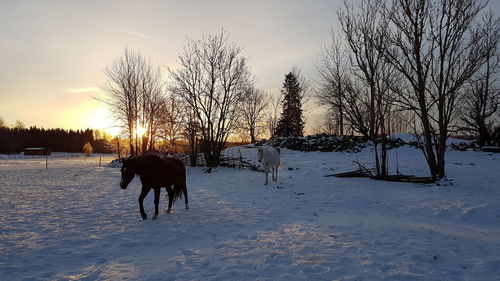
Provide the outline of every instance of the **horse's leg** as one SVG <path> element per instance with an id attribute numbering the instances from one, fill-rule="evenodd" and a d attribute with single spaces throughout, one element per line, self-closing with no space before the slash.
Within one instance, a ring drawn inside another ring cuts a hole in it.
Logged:
<path id="1" fill-rule="evenodd" d="M 184 197 L 185 199 L 185 209 L 189 209 L 188 200 L 188 195 L 186 183 L 184 182 L 182 185 Z"/>
<path id="2" fill-rule="evenodd" d="M 167 189 L 169 200 L 168 207 L 166 213 L 170 213 L 172 206 L 174 196 L 174 192 L 171 186 L 168 186 Z"/>
<path id="3" fill-rule="evenodd" d="M 143 202 L 144 199 L 147 195 L 150 189 L 150 187 L 147 187 L 143 185 L 141 191 L 141 193 L 138 199 L 140 208 L 140 212 L 143 219 L 143 220 L 147 219 L 147 215 L 144 211 Z"/>
<path id="4" fill-rule="evenodd" d="M 272 179 L 274 183 L 276 181 L 275 176 L 275 174 L 276 170 L 274 166 L 272 168 Z"/>
<path id="5" fill-rule="evenodd" d="M 155 211 L 155 213 L 152 219 L 155 220 L 156 220 L 158 216 L 159 210 L 158 211 L 160 198 L 161 188 L 159 187 L 155 187 L 154 190 L 155 199 L 154 197 Z"/>
<path id="6" fill-rule="evenodd" d="M 277 182 L 278 168 L 278 166 L 275 167 L 276 171 L 275 180 Z"/>
<path id="7" fill-rule="evenodd" d="M 268 183 L 268 168 L 265 168 L 264 170 L 266 177 L 265 181 L 265 185 L 269 184 Z"/>

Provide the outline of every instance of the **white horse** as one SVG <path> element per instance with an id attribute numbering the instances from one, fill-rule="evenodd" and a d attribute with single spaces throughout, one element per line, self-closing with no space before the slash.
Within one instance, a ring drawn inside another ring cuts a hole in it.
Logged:
<path id="1" fill-rule="evenodd" d="M 282 167 L 280 156 L 280 149 L 271 147 L 259 147 L 258 150 L 258 160 L 261 164 L 264 170 L 266 176 L 265 185 L 269 184 L 268 183 L 268 173 L 271 167 L 272 169 L 272 180 L 277 183 L 278 168 Z"/>

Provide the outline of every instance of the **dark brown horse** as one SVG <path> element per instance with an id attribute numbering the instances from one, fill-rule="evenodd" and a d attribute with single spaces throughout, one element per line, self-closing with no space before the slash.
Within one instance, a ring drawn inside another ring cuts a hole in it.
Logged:
<path id="1" fill-rule="evenodd" d="M 155 213 L 153 220 L 157 219 L 158 213 L 158 208 L 161 188 L 165 187 L 168 193 L 169 201 L 167 213 L 170 213 L 173 203 L 184 194 L 185 202 L 185 208 L 189 210 L 188 201 L 188 196 L 186 184 L 186 171 L 182 161 L 174 158 L 161 158 L 155 155 L 145 155 L 141 156 L 137 156 L 122 160 L 121 178 L 120 187 L 125 190 L 136 174 L 140 176 L 142 187 L 141 193 L 138 199 L 142 218 L 146 220 L 147 216 L 143 207 L 143 201 L 150 189 L 154 189 L 155 199 L 154 197 Z"/>

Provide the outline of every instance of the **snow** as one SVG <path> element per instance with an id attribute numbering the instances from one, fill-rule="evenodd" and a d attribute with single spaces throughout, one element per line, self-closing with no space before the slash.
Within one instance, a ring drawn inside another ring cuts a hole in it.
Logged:
<path id="1" fill-rule="evenodd" d="M 402 140 L 407 143 L 416 142 L 418 141 L 414 134 L 408 133 L 399 133 L 391 135 L 391 138 L 396 139 L 398 138 Z M 468 140 L 450 137 L 449 137 L 446 142 L 448 146 L 453 144 L 457 145 L 462 144 L 469 144 L 473 142 L 472 140 Z"/>
<path id="2" fill-rule="evenodd" d="M 371 166 L 372 156 L 368 148 L 358 153 L 320 152 L 305 153 L 282 148 L 283 169 L 278 173 L 278 182 L 264 186 L 264 174 L 260 172 L 219 167 L 211 173 L 204 173 L 202 168 L 188 168 L 189 210 L 185 210 L 182 203 L 175 205 L 171 215 L 161 213 L 157 221 L 140 219 L 137 200 L 140 190 L 140 182 L 136 177 L 126 190 L 119 189 L 120 169 L 98 166 L 98 158 L 69 157 L 49 159 L 49 169 L 45 170 L 45 159 L 0 157 L 0 280 L 364 280 L 500 280 L 500 155 L 474 151 L 449 151 L 447 155 L 448 179 L 437 184 L 418 184 L 375 181 L 369 179 L 324 177 L 324 175 L 356 169 L 355 161 Z M 428 175 L 422 152 L 408 145 L 390 151 L 390 167 L 405 174 Z M 237 147 L 248 160 L 256 161 L 256 149 L 252 147 Z M 145 199 L 146 213 L 153 214 L 153 193 Z M 164 211 L 167 203 L 164 190 L 160 203 Z"/>

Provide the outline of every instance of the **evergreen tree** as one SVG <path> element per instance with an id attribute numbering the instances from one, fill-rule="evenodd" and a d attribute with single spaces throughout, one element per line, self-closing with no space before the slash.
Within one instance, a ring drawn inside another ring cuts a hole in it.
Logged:
<path id="1" fill-rule="evenodd" d="M 304 131 L 304 124 L 302 112 L 301 96 L 302 88 L 295 73 L 289 72 L 285 77 L 285 78 L 281 92 L 283 96 L 283 109 L 274 134 L 274 137 L 303 136 Z"/>

